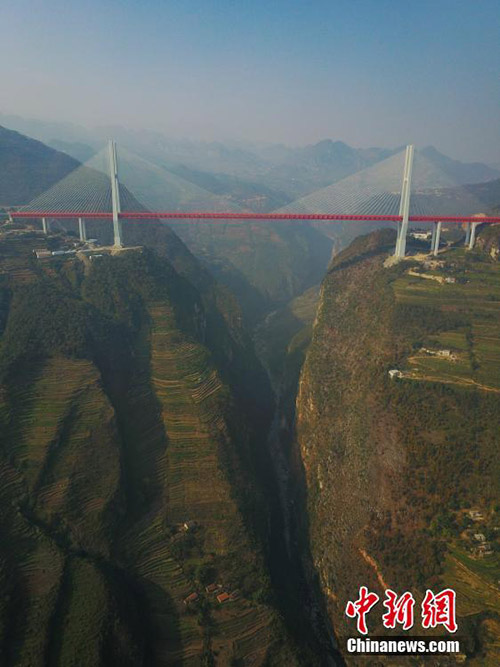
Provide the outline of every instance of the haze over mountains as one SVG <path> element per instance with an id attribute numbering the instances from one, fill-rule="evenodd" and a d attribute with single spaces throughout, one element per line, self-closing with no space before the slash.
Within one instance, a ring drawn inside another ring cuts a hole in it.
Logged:
<path id="1" fill-rule="evenodd" d="M 183 176 L 208 190 L 231 195 L 244 185 L 256 197 L 257 184 L 264 190 L 263 195 L 270 200 L 263 205 L 269 210 L 285 203 L 274 198 L 291 200 L 326 186 L 399 152 L 402 147 L 383 148 L 354 148 L 338 140 L 327 139 L 302 147 L 293 147 L 280 144 L 228 143 L 171 139 L 158 132 L 143 130 L 128 130 L 122 127 L 103 127 L 90 130 L 76 125 L 27 119 L 0 113 L 0 124 L 39 140 L 83 162 L 102 147 L 107 139 L 114 138 L 117 142 L 162 167 L 182 172 Z M 422 153 L 448 174 L 455 184 L 476 183 L 500 178 L 500 168 L 476 162 L 467 163 L 452 159 L 431 146 L 422 149 Z"/>
<path id="2" fill-rule="evenodd" d="M 24 204 L 64 177 L 54 192 L 39 200 L 42 209 L 64 207 L 63 190 L 73 189 L 72 202 L 80 199 L 78 164 L 74 158 L 86 159 L 87 167 L 107 173 L 105 138 L 111 135 L 118 138 L 120 181 L 134 196 L 126 198 L 154 210 L 250 210 L 261 212 L 277 210 L 308 213 L 329 212 L 338 200 L 344 202 L 346 189 L 358 193 L 358 182 L 384 182 L 391 192 L 399 192 L 402 165 L 401 148 L 391 149 L 377 148 L 355 149 L 339 141 L 326 140 L 301 148 L 272 145 L 247 147 L 186 141 L 172 141 L 157 133 L 108 128 L 91 133 L 82 128 L 10 118 L 10 122 L 20 128 L 30 128 L 40 137 L 51 137 L 49 142 L 62 152 L 11 130 L 3 129 L 0 146 L 4 159 L 0 161 L 0 180 L 6 191 L 0 191 L 0 202 L 7 206 Z M 371 226 L 322 223 L 253 223 L 174 221 L 170 224 L 193 252 L 208 265 L 211 271 L 241 299 L 244 315 L 254 322 L 274 307 L 283 305 L 292 298 L 320 281 L 333 247 L 342 248 L 358 234 L 369 230 Z M 419 152 L 414 181 L 418 187 L 433 188 L 425 195 L 429 206 L 447 204 L 447 213 L 466 209 L 475 214 L 500 201 L 498 171 L 483 164 L 458 162 L 429 147 Z M 393 196 L 393 213 L 397 213 L 398 195 Z M 461 183 L 483 183 L 464 188 Z"/>
<path id="3" fill-rule="evenodd" d="M 113 248 L 110 222 L 87 218 L 87 232 L 104 247 L 97 249 L 78 242 L 76 219 L 55 223 L 45 236 L 38 221 L 6 220 L 0 224 L 0 530 L 0 585 L 0 662 L 10 667 L 141 665 L 319 667 L 344 664 L 335 641 L 353 630 L 343 611 L 362 583 L 383 595 L 386 584 L 400 591 L 411 588 L 419 602 L 426 587 L 454 586 L 460 592 L 459 621 L 466 654 L 479 666 L 485 654 L 499 664 L 500 607 L 494 587 L 500 578 L 500 488 L 498 484 L 500 243 L 499 225 L 482 226 L 474 251 L 465 250 L 460 229 L 444 240 L 459 240 L 434 262 L 420 253 L 386 269 L 385 260 L 394 247 L 394 230 L 382 229 L 350 242 L 364 227 L 308 221 L 127 221 L 123 223 L 124 249 Z M 170 141 L 158 134 L 109 132 L 118 138 L 122 209 L 327 211 L 332 207 L 372 206 L 370 196 L 397 213 L 403 154 L 400 149 L 357 149 L 329 139 L 304 148 L 231 146 Z M 76 210 L 91 203 L 94 210 L 111 208 L 105 139 L 63 132 L 46 143 L 0 127 L 0 205 Z M 444 206 L 461 211 L 494 210 L 500 203 L 500 174 L 486 165 L 460 163 L 426 147 L 415 157 L 413 206 Z M 467 518 L 472 508 L 482 516 L 484 562 Z M 428 251 L 428 245 L 417 240 L 411 250 Z"/>
<path id="4" fill-rule="evenodd" d="M 50 187 L 77 167 L 79 162 L 67 154 L 55 151 L 42 143 L 24 136 L 0 126 L 0 205 L 18 206 L 26 203 Z"/>
<path id="5" fill-rule="evenodd" d="M 0 3 L 0 594 L 0 667 L 500 667 L 500 150 L 499 95 L 500 29 L 498 0 L 404 2 L 178 0 L 144 2 L 20 0 Z"/>

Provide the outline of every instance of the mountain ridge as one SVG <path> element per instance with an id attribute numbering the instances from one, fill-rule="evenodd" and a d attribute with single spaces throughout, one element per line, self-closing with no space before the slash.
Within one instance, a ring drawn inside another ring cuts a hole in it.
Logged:
<path id="1" fill-rule="evenodd" d="M 51 148 L 39 141 L 25 136 L 17 132 L 0 126 L 0 206 L 18 206 L 26 203 L 31 199 L 44 191 L 79 166 L 79 162 L 67 155 Z"/>

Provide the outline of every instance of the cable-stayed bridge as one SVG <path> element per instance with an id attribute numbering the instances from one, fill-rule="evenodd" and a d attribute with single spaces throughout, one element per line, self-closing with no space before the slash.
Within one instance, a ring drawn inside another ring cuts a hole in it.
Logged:
<path id="1" fill-rule="evenodd" d="M 346 225 L 364 223 L 382 226 L 388 223 L 397 224 L 398 229 L 395 256 L 401 259 L 405 254 L 409 223 L 434 223 L 431 250 L 437 254 L 442 223 L 466 224 L 466 242 L 471 248 L 474 243 L 476 226 L 481 223 L 500 223 L 500 217 L 485 216 L 485 205 L 465 188 L 457 189 L 449 176 L 411 146 L 386 159 L 270 213 L 260 213 L 244 210 L 223 197 L 215 195 L 177 175 L 126 150 L 120 151 L 120 171 L 115 143 L 111 141 L 107 147 L 24 207 L 10 214 L 12 218 L 41 218 L 43 229 L 47 233 L 50 220 L 78 219 L 80 239 L 86 239 L 86 220 L 108 220 L 113 222 L 114 246 L 123 246 L 122 223 L 127 220 L 204 220 L 208 221 L 307 220 L 319 225 L 328 221 Z"/>

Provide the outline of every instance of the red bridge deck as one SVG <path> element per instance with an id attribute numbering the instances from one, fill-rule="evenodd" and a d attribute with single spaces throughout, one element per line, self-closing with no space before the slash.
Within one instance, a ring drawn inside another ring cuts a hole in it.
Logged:
<path id="1" fill-rule="evenodd" d="M 276 213 L 235 212 L 187 211 L 126 211 L 119 214 L 119 219 L 184 219 L 195 220 L 199 219 L 216 220 L 311 220 L 384 222 L 400 222 L 402 218 L 396 215 L 367 215 L 323 214 Z M 11 213 L 12 218 L 28 219 L 39 218 L 75 219 L 80 218 L 107 219 L 111 220 L 114 215 L 110 212 L 69 211 L 17 211 Z M 418 215 L 409 217 L 410 222 L 434 222 L 465 223 L 469 222 L 488 223 L 500 223 L 500 217 L 474 216 L 458 216 Z"/>

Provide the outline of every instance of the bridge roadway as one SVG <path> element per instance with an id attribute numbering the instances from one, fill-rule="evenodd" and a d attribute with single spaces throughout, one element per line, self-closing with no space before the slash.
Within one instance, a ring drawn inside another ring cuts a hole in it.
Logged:
<path id="1" fill-rule="evenodd" d="M 123 211 L 118 214 L 119 219 L 133 219 L 137 220 L 146 219 L 233 220 L 319 220 L 354 222 L 360 221 L 373 222 L 401 222 L 403 217 L 396 215 L 342 214 L 268 213 L 242 212 L 190 211 Z M 38 218 L 73 219 L 81 218 L 92 219 L 113 219 L 113 212 L 71 211 L 14 211 L 9 213 L 12 218 L 27 219 Z M 500 217 L 477 216 L 449 216 L 427 215 L 408 216 L 410 222 L 430 223 L 434 222 L 451 223 L 500 223 Z"/>

